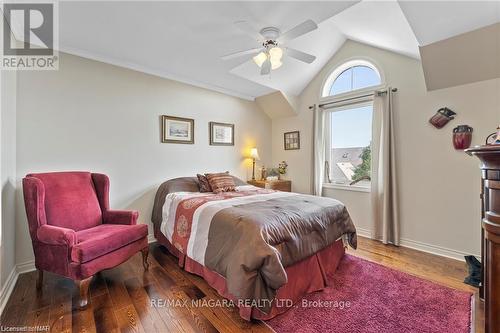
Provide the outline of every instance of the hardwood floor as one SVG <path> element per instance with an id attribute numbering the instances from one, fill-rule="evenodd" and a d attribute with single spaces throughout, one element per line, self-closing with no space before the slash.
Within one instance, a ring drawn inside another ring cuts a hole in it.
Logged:
<path id="1" fill-rule="evenodd" d="M 83 333 L 100 332 L 240 332 L 271 332 L 269 328 L 261 322 L 246 322 L 240 318 L 236 308 L 218 307 L 165 306 L 157 302 L 157 307 L 151 306 L 152 300 L 162 299 L 175 301 L 177 306 L 191 300 L 221 301 L 223 299 L 199 277 L 185 272 L 178 267 L 175 258 L 164 249 L 156 244 L 151 244 L 150 267 L 148 272 L 143 271 L 140 253 L 125 263 L 116 268 L 102 272 L 95 277 L 90 286 L 91 301 L 87 309 L 82 311 L 75 310 L 78 292 L 71 281 L 46 272 L 42 292 L 36 293 L 36 272 L 31 272 L 20 275 L 13 292 L 0 320 L 1 326 L 50 326 L 50 332 L 79 332 Z M 464 263 L 405 248 L 389 246 L 359 236 L 359 250 L 348 250 L 350 254 L 454 288 L 475 293 L 475 326 L 478 333 L 483 332 L 484 312 L 483 304 L 479 302 L 476 289 L 462 283 L 467 271 Z"/>

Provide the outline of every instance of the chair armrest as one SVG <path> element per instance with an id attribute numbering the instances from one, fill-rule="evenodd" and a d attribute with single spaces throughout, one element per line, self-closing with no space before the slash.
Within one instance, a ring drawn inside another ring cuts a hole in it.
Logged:
<path id="1" fill-rule="evenodd" d="M 139 215 L 138 211 L 115 210 L 108 210 L 104 212 L 103 216 L 103 220 L 105 224 L 114 224 L 135 225 L 136 223 Z"/>
<path id="2" fill-rule="evenodd" d="M 37 231 L 40 226 L 47 224 L 45 210 L 45 188 L 42 182 L 37 178 L 28 175 L 22 180 L 24 198 L 26 213 L 28 221 L 30 236 L 32 240 L 37 240 Z"/>
<path id="3" fill-rule="evenodd" d="M 66 228 L 49 225 L 41 225 L 37 230 L 37 236 L 38 240 L 44 243 L 54 245 L 66 245 L 70 248 L 77 243 L 77 238 L 76 233 L 74 230 Z"/>

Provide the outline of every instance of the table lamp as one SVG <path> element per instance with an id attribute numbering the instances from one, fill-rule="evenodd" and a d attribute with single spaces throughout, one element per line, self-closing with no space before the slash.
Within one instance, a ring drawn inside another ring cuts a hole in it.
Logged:
<path id="1" fill-rule="evenodd" d="M 255 162 L 260 159 L 259 157 L 257 148 L 251 148 L 250 152 L 250 156 L 253 160 L 252 176 L 252 180 L 255 180 Z"/>

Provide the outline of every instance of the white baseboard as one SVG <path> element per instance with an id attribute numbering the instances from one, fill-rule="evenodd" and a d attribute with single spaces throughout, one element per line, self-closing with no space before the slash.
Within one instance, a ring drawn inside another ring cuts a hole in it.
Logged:
<path id="1" fill-rule="evenodd" d="M 356 227 L 356 231 L 358 235 L 363 237 L 373 239 L 371 230 L 362 228 Z"/>
<path id="2" fill-rule="evenodd" d="M 444 247 L 430 244 L 418 241 L 411 240 L 406 238 L 400 238 L 400 246 L 436 255 L 453 259 L 465 262 L 464 256 L 471 255 L 470 253 L 466 253 L 458 250 L 451 249 Z M 372 230 L 361 228 L 356 228 L 358 235 L 366 238 L 375 239 L 372 234 Z M 479 259 L 481 255 L 473 254 L 475 256 Z"/>
<path id="3" fill-rule="evenodd" d="M 36 269 L 34 260 L 30 260 L 16 265 L 17 269 L 17 273 L 20 274 L 26 273 L 32 271 L 33 271 Z"/>
<path id="4" fill-rule="evenodd" d="M 14 267 L 11 271 L 5 283 L 0 292 L 0 315 L 2 314 L 5 307 L 17 281 L 18 276 L 19 274 L 16 269 L 16 267 Z"/>
<path id="5" fill-rule="evenodd" d="M 33 259 L 24 263 L 18 264 L 13 268 L 8 277 L 6 281 L 4 286 L 0 292 L 0 315 L 1 315 L 7 303 L 14 288 L 18 278 L 20 274 L 35 270 L 35 263 Z"/>
<path id="6" fill-rule="evenodd" d="M 447 247 L 438 246 L 421 242 L 403 238 L 399 241 L 401 246 L 433 254 L 465 262 L 464 256 L 470 255 L 472 253 L 467 253 L 462 251 L 446 248 Z M 480 255 L 476 254 L 472 254 L 473 255 L 479 259 L 480 259 Z"/>

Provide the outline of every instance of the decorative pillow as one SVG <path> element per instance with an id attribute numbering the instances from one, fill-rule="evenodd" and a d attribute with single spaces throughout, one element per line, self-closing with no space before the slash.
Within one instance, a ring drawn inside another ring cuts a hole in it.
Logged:
<path id="1" fill-rule="evenodd" d="M 199 191 L 202 192 L 212 192 L 212 189 L 208 180 L 206 176 L 199 174 L 197 174 L 198 181 L 199 185 Z"/>
<path id="2" fill-rule="evenodd" d="M 235 183 L 233 177 L 228 173 L 230 172 L 225 172 L 223 173 L 205 174 L 206 178 L 207 178 L 211 188 L 214 193 L 226 192 L 235 191 Z"/>

